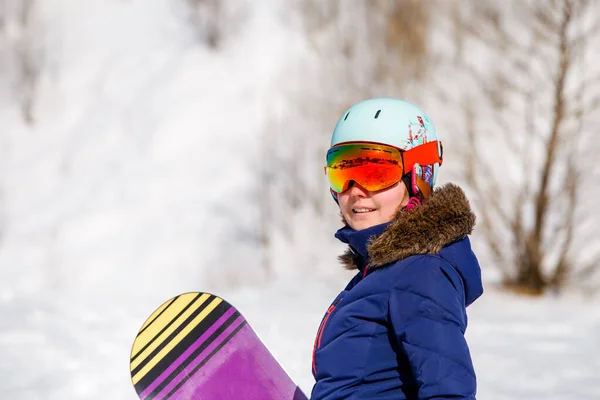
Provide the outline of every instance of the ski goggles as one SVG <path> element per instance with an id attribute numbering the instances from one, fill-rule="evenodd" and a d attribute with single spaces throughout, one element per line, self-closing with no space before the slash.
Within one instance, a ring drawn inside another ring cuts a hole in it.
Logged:
<path id="1" fill-rule="evenodd" d="M 395 147 L 381 144 L 364 142 L 354 142 L 337 145 L 329 149 L 327 153 L 325 171 L 331 190 L 337 193 L 343 192 L 349 188 L 351 182 L 356 182 L 368 191 L 379 191 L 398 183 L 406 173 L 410 172 L 415 164 L 426 165 L 437 163 L 442 163 L 441 153 L 438 149 L 438 141 L 432 141 L 425 144 L 417 146 L 410 150 L 404 151 Z M 439 144 L 441 150 L 441 142 Z"/>

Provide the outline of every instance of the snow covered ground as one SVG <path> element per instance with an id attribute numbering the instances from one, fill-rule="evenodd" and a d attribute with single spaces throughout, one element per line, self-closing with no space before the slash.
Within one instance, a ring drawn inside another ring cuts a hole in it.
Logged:
<path id="1" fill-rule="evenodd" d="M 177 293 L 197 290 L 212 291 L 236 304 L 306 394 L 311 388 L 310 354 L 318 324 L 329 303 L 350 276 L 336 265 L 335 255 L 343 249 L 332 237 L 334 227 L 302 212 L 294 217 L 298 240 L 293 244 L 274 236 L 275 277 L 267 280 L 261 272 L 256 245 L 239 234 L 256 220 L 255 173 L 257 142 L 282 82 L 281 70 L 303 46 L 282 21 L 278 0 L 254 1 L 248 19 L 224 48 L 214 53 L 198 44 L 190 27 L 182 21 L 183 9 L 174 0 L 44 0 L 37 18 L 43 22 L 48 67 L 43 76 L 36 110 L 38 121 L 33 127 L 23 126 L 14 107 L 0 108 L 0 216 L 4 216 L 0 237 L 0 399 L 57 400 L 136 399 L 129 377 L 129 351 L 138 329 L 155 307 Z M 600 300 L 568 297 L 533 299 L 516 297 L 490 290 L 470 308 L 469 338 L 478 375 L 481 399 L 600 399 Z M 225 284 L 234 280 L 251 282 L 248 286 Z"/>

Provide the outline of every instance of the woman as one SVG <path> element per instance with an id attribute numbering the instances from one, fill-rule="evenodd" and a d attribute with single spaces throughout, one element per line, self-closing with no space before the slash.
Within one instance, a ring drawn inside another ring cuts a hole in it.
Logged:
<path id="1" fill-rule="evenodd" d="M 476 380 L 469 349 L 464 336 L 467 325 L 466 307 L 483 293 L 479 263 L 472 251 L 468 237 L 474 227 L 475 217 L 463 192 L 459 187 L 449 184 L 434 190 L 437 173 L 442 161 L 442 147 L 432 123 L 424 112 L 413 104 L 397 99 L 370 99 L 354 105 L 342 115 L 334 130 L 325 168 L 333 196 L 339 207 L 345 226 L 334 235 L 348 246 L 348 250 L 340 259 L 346 268 L 357 270 L 357 274 L 337 297 L 327 311 L 318 330 L 313 353 L 313 373 L 316 380 L 311 396 L 311 400 L 361 399 L 475 399 Z"/>

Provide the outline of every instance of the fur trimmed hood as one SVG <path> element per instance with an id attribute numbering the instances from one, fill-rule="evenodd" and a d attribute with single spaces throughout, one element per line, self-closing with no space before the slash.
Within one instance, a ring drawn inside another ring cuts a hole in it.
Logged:
<path id="1" fill-rule="evenodd" d="M 401 210 L 380 235 L 370 238 L 366 246 L 368 254 L 368 264 L 371 269 L 404 259 L 412 255 L 431 254 L 437 254 L 444 246 L 461 239 L 472 233 L 475 223 L 475 216 L 471 209 L 468 199 L 461 188 L 453 184 L 447 184 L 434 190 L 428 199 L 424 201 L 422 205 L 412 210 Z M 338 258 L 347 269 L 355 269 L 360 265 L 359 256 L 349 249 Z"/>

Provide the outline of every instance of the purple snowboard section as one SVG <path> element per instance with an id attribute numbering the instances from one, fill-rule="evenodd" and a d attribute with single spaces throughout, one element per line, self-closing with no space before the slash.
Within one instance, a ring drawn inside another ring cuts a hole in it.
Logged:
<path id="1" fill-rule="evenodd" d="M 228 399 L 263 400 L 307 400 L 304 395 L 282 368 L 250 327 L 246 324 L 210 358 L 208 362 L 192 375 L 182 387 L 169 398 L 175 400 L 205 400 Z M 230 328 L 232 330 L 239 324 L 237 320 Z M 224 339 L 229 333 L 229 329 L 221 335 Z M 181 373 L 185 374 L 187 369 L 194 369 L 192 364 Z"/>
<path id="2" fill-rule="evenodd" d="M 239 312 L 223 299 L 208 293 L 200 292 L 191 292 L 173 298 L 161 306 L 142 327 L 132 349 L 130 368 L 135 390 L 141 400 L 225 400 L 229 399 L 260 400 L 307 400 L 305 396 L 283 369 Z M 150 327 L 152 331 L 144 331 Z"/>

